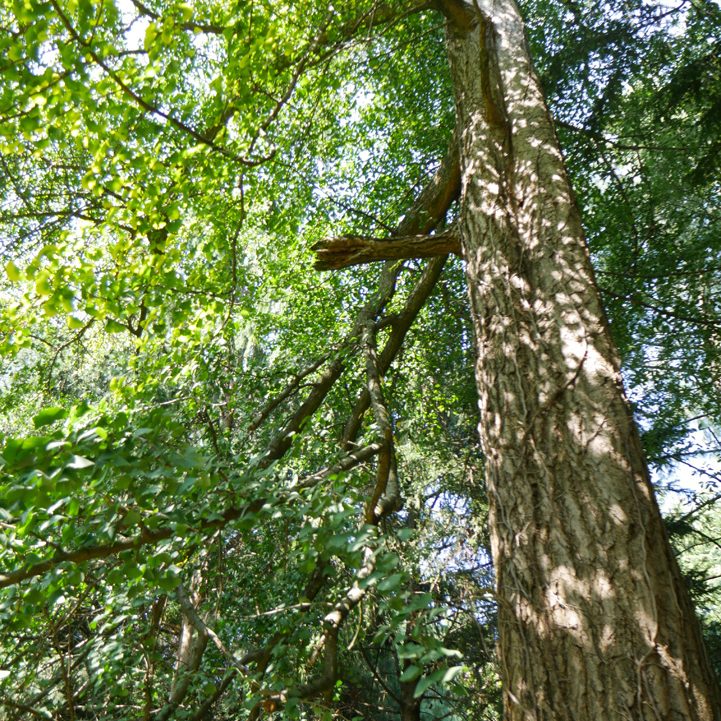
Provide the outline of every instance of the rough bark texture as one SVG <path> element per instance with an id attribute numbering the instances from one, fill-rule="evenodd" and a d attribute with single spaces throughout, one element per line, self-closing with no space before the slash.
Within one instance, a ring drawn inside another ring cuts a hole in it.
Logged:
<path id="1" fill-rule="evenodd" d="M 478 350 L 477 379 L 491 508 L 492 549 L 496 568 L 505 717 L 508 721 L 703 720 L 720 719 L 719 695 L 702 643 L 699 627 L 666 537 L 620 377 L 618 360 L 607 330 L 580 223 L 548 112 L 528 55 L 521 18 L 513 0 L 446 0 L 442 6 L 448 18 L 448 49 L 456 95 L 462 181 L 460 229 Z"/>
<path id="2" fill-rule="evenodd" d="M 321 270 L 338 269 L 354 265 L 377 261 L 442 256 L 452 253 L 460 255 L 460 241 L 455 231 L 450 230 L 436 235 L 425 235 L 384 238 L 376 238 L 364 236 L 344 236 L 322 240 L 312 246 L 317 256 L 314 268 Z"/>

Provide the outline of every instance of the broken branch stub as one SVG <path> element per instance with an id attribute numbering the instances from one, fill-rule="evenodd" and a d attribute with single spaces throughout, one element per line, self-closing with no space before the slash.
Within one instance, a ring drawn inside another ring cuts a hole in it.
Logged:
<path id="1" fill-rule="evenodd" d="M 414 235 L 390 237 L 386 239 L 354 235 L 343 236 L 321 240 L 312 246 L 316 254 L 315 268 L 319 270 L 334 270 L 355 265 L 378 261 L 442 256 L 451 253 L 461 255 L 460 239 L 454 228 L 435 235 Z"/>

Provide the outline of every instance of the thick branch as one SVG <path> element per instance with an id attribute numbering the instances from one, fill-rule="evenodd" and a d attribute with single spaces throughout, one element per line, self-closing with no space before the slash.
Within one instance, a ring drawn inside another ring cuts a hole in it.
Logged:
<path id="1" fill-rule="evenodd" d="M 463 0 L 434 0 L 434 6 L 445 16 L 449 23 L 455 30 L 463 33 L 467 32 L 473 27 L 475 19 L 475 15 L 472 10 L 473 6 Z"/>
<path id="2" fill-rule="evenodd" d="M 317 257 L 315 268 L 319 270 L 331 270 L 376 261 L 443 256 L 451 253 L 461 255 L 460 238 L 453 229 L 437 235 L 416 235 L 385 238 L 378 238 L 363 236 L 344 236 L 321 240 L 312 247 Z"/>
<path id="3" fill-rule="evenodd" d="M 444 234 L 428 237 L 427 234 L 437 227 L 460 192 L 461 181 L 458 138 L 453 134 L 446 155 L 438 169 L 420 194 L 409 211 L 401 221 L 392 237 L 385 239 L 365 238 L 361 236 L 352 236 L 356 241 L 356 247 L 348 247 L 349 239 L 333 239 L 319 241 L 314 248 L 318 252 L 317 268 L 341 268 L 349 265 L 376 260 L 394 260 L 402 258 L 436 256 L 451 253 L 460 254 L 459 242 Z M 349 255 L 348 251 L 368 253 L 368 257 L 344 262 L 344 258 Z M 447 245 L 444 249 L 432 246 L 444 237 Z M 341 252 L 343 243 L 346 243 L 346 252 Z M 426 245 L 424 253 L 424 243 L 430 241 L 432 245 Z M 397 248 L 391 247 L 397 243 Z"/>

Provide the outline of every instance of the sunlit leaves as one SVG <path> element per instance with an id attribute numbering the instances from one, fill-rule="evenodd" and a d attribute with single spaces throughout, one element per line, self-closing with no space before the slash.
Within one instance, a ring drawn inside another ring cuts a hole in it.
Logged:
<path id="1" fill-rule="evenodd" d="M 235 679 L 214 712 L 221 719 L 251 711 L 259 693 L 290 688 L 317 677 L 325 615 L 346 597 L 369 556 L 375 568 L 357 583 L 363 595 L 339 634 L 342 677 L 331 693 L 339 708 L 362 696 L 385 699 L 372 718 L 396 712 L 399 684 L 409 684 L 426 711 L 452 718 L 449 689 L 471 688 L 476 696 L 460 714 L 476 719 L 501 697 L 492 663 L 495 638 L 482 478 L 483 460 L 477 445 L 473 359 L 461 262 L 450 262 L 385 379 L 405 508 L 376 527 L 361 521 L 374 481 L 373 465 L 308 482 L 347 451 L 377 439 L 377 427 L 368 419 L 347 448 L 338 439 L 366 381 L 351 329 L 378 282 L 378 266 L 320 275 L 311 270 L 310 245 L 318 238 L 359 231 L 383 236 L 395 227 L 444 152 L 454 120 L 439 17 L 430 11 L 385 22 L 372 3 L 254 3 L 60 0 L 56 4 L 15 2 L 0 21 L 0 148 L 2 277 L 0 281 L 0 471 L 1 573 L 41 569 L 2 597 L 2 620 L 18 634 L 0 649 L 21 680 L 0 678 L 6 693 L 45 694 L 38 711 L 64 718 L 66 698 L 48 690 L 65 649 L 89 716 L 151 715 L 167 702 L 182 615 L 175 594 L 181 586 L 197 593 L 202 616 L 236 656 L 264 647 L 263 665 L 250 662 L 248 676 Z M 633 33 L 636 19 L 585 2 L 576 4 L 528 2 L 533 40 L 561 119 L 594 121 L 568 146 L 604 286 L 621 296 L 609 308 L 634 373 L 633 344 L 664 336 L 664 346 L 650 354 L 662 369 L 649 375 L 665 405 L 652 413 L 675 418 L 706 396 L 672 389 L 672 366 L 705 385 L 717 360 L 712 329 L 690 332 L 680 314 L 716 314 L 715 281 L 705 262 L 717 245 L 715 196 L 677 171 L 678 152 L 616 147 L 625 142 L 702 147 L 699 131 L 655 124 L 661 115 L 655 88 L 665 74 L 622 84 L 647 61 L 664 68 L 664 40 L 656 35 L 649 54 Z M 343 373 L 319 410 L 294 430 L 288 454 L 270 462 L 266 452 L 333 362 Z M 191 714 L 219 689 L 231 661 L 209 643 L 181 714 Z M 397 279 L 396 295 L 377 324 L 382 348 L 423 266 L 410 261 Z M 674 107 L 708 123 L 710 108 L 678 66 L 671 68 Z M 295 384 L 283 400 L 253 427 L 260 409 Z M 311 708 L 297 700 L 282 712 L 300 717 Z M 676 319 L 647 307 L 658 300 Z M 162 623 L 153 630 L 153 609 L 162 608 Z M 658 435 L 657 448 L 667 448 L 671 435 Z M 331 713 L 318 701 L 312 714 Z"/>
<path id="2" fill-rule="evenodd" d="M 53 406 L 44 409 L 32 419 L 36 429 L 49 424 L 50 424 L 59 419 L 66 417 L 67 412 L 63 407 Z"/>

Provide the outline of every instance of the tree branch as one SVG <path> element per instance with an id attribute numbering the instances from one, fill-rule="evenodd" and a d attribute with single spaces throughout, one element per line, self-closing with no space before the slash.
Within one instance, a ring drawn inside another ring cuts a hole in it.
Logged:
<path id="1" fill-rule="evenodd" d="M 430 262 L 415 287 L 411 292 L 404 307 L 393 320 L 390 334 L 383 348 L 378 357 L 378 371 L 382 377 L 386 374 L 401 348 L 405 338 L 420 310 L 430 295 L 441 274 L 446 261 L 446 257 L 439 257 Z M 343 434 L 343 443 L 348 447 L 356 438 L 361 426 L 363 417 L 370 405 L 370 396 L 368 388 L 364 388 L 359 395 L 352 412 L 347 421 Z"/>
<path id="2" fill-rule="evenodd" d="M 390 416 L 383 395 L 378 367 L 375 329 L 369 322 L 363 331 L 362 342 L 363 350 L 366 360 L 367 389 L 380 437 L 381 450 L 378 457 L 376 475 L 376 481 L 371 498 L 366 506 L 365 517 L 367 523 L 376 523 L 378 518 L 400 508 L 401 501 L 396 472 L 395 451 Z"/>
<path id="3" fill-rule="evenodd" d="M 176 533 L 175 528 L 167 527 L 151 530 L 143 526 L 139 534 L 132 537 L 125 537 L 111 543 L 90 546 L 72 551 L 57 550 L 53 557 L 0 575 L 0 589 L 12 586 L 31 578 L 39 576 L 53 569 L 62 563 L 76 563 L 107 558 L 128 550 L 136 550 L 147 545 L 154 545 L 174 537 Z M 256 513 L 268 502 L 268 498 L 258 498 L 244 505 L 227 508 L 219 517 L 211 519 L 200 519 L 194 524 L 188 524 L 189 529 L 202 532 L 209 532 L 221 529 L 248 514 Z M 349 470 L 372 457 L 381 450 L 379 444 L 373 443 L 340 459 L 334 466 L 316 473 L 300 481 L 292 490 L 310 487 L 329 475 Z"/>
<path id="4" fill-rule="evenodd" d="M 321 240 L 312 247 L 318 254 L 316 268 L 323 269 L 340 268 L 355 264 L 377 260 L 395 260 L 403 258 L 428 257 L 455 253 L 460 255 L 460 244 L 458 238 L 454 239 L 452 230 L 433 236 L 428 235 L 442 220 L 455 199 L 459 196 L 461 183 L 458 139 L 454 133 L 443 161 L 417 198 L 410 210 L 402 219 L 393 235 L 386 239 L 369 238 L 362 236 L 347 236 L 343 238 Z"/>
<path id="5" fill-rule="evenodd" d="M 317 257 L 314 267 L 319 270 L 332 270 L 382 260 L 393 260 L 442 256 L 452 253 L 461 256 L 460 238 L 454 229 L 435 235 L 415 235 L 386 238 L 378 238 L 363 236 L 344 236 L 322 240 L 311 246 Z"/>

